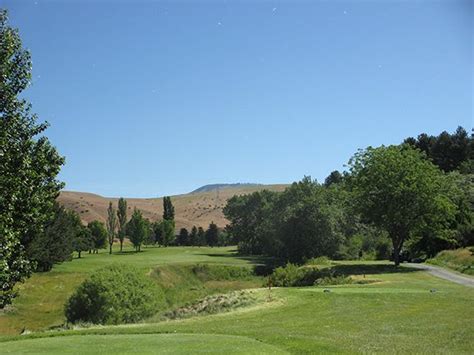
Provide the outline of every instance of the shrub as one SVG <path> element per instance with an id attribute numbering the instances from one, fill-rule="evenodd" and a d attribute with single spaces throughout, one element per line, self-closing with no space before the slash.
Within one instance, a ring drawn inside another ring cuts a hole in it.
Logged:
<path id="1" fill-rule="evenodd" d="M 249 279 L 253 277 L 254 273 L 252 269 L 247 267 L 228 266 L 222 265 L 218 265 L 198 264 L 192 268 L 193 273 L 197 275 L 202 281 L 215 280 L 226 280 L 245 279 Z"/>
<path id="2" fill-rule="evenodd" d="M 305 264 L 306 265 L 331 265 L 330 259 L 328 257 L 324 256 L 319 256 L 321 257 L 312 258 L 306 261 Z"/>
<path id="3" fill-rule="evenodd" d="M 284 267 L 280 267 L 276 268 L 271 276 L 271 281 L 273 286 L 285 287 L 304 286 L 308 286 L 313 285 L 315 281 L 319 276 L 319 272 L 316 268 L 298 267 L 296 264 L 289 263 Z"/>
<path id="4" fill-rule="evenodd" d="M 347 276 L 340 275 L 338 276 L 328 276 L 317 279 L 314 284 L 316 286 L 339 285 L 346 284 L 350 284 L 354 282 L 352 278 Z"/>
<path id="5" fill-rule="evenodd" d="M 155 314 L 165 304 L 164 293 L 156 284 L 139 270 L 129 265 L 114 264 L 98 270 L 88 279 L 84 281 L 69 299 L 65 307 L 66 320 L 71 323 L 82 322 L 88 322 L 96 324 L 114 324 L 135 322 Z"/>

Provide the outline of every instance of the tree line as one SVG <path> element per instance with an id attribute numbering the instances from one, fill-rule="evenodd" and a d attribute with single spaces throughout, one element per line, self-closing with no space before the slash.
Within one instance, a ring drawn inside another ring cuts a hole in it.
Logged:
<path id="1" fill-rule="evenodd" d="M 399 145 L 372 147 L 357 152 L 350 160 L 345 172 L 333 171 L 321 185 L 307 176 L 300 182 L 294 183 L 283 192 L 260 191 L 252 194 L 232 197 L 224 208 L 224 213 L 230 222 L 226 229 L 236 242 L 241 253 L 268 255 L 284 261 L 301 263 L 314 257 L 325 256 L 337 259 L 373 258 L 384 259 L 391 258 L 397 265 L 404 259 L 425 259 L 444 249 L 474 245 L 474 173 L 473 169 L 474 141 L 461 126 L 453 134 L 444 132 L 437 136 L 420 135 L 417 139 L 409 138 Z"/>

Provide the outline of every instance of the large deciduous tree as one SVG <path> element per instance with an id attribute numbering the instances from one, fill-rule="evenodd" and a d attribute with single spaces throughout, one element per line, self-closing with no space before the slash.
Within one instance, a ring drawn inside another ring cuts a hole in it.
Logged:
<path id="1" fill-rule="evenodd" d="M 400 253 L 406 240 L 428 229 L 432 230 L 436 227 L 443 230 L 455 214 L 455 206 L 444 192 L 447 180 L 442 172 L 419 151 L 412 148 L 408 145 L 401 145 L 366 149 L 360 151 L 353 156 L 349 162 L 350 170 L 352 175 L 350 180 L 355 206 L 365 220 L 386 231 L 392 241 L 393 247 L 393 254 L 395 265 L 400 265 Z"/>
<path id="2" fill-rule="evenodd" d="M 118 235 L 120 243 L 120 251 L 122 251 L 123 247 L 123 242 L 126 234 L 127 212 L 127 202 L 124 198 L 120 198 L 118 202 L 118 208 L 117 212 L 118 220 Z"/>
<path id="3" fill-rule="evenodd" d="M 18 31 L 9 26 L 7 12 L 0 9 L 0 288 L 0 309 L 10 303 L 15 295 L 14 286 L 30 275 L 33 266 L 27 257 L 26 251 L 34 240 L 44 232 L 44 227 L 52 218 L 54 201 L 63 185 L 56 179 L 64 160 L 44 135 L 48 123 L 39 123 L 36 115 L 31 112 L 31 106 L 20 94 L 30 85 L 32 64 L 29 51 L 23 49 Z"/>
<path id="4" fill-rule="evenodd" d="M 95 220 L 90 222 L 87 226 L 90 232 L 92 241 L 92 249 L 94 253 L 98 253 L 98 250 L 101 249 L 106 248 L 107 240 L 107 231 L 103 223 L 99 221 Z"/>

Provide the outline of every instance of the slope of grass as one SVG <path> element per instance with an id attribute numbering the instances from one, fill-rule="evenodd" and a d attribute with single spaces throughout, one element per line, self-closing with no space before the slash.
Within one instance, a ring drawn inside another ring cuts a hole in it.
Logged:
<path id="1" fill-rule="evenodd" d="M 454 270 L 469 275 L 474 275 L 474 248 L 465 248 L 461 249 L 451 250 L 446 250 L 441 252 L 437 254 L 435 258 L 429 259 L 427 262 L 431 264 L 436 265 Z"/>
<path id="2" fill-rule="evenodd" d="M 474 290 L 430 275 L 422 271 L 408 268 L 396 268 L 386 263 L 368 263 L 350 262 L 337 264 L 338 272 L 357 278 L 378 281 L 371 284 L 292 288 L 275 288 L 270 291 L 266 288 L 255 291 L 261 295 L 259 304 L 227 313 L 170 321 L 132 325 L 92 328 L 59 332 L 38 333 L 20 337 L 4 339 L 0 346 L 3 352 L 24 353 L 45 346 L 50 354 L 67 352 L 76 347 L 81 350 L 88 346 L 92 349 L 96 346 L 104 353 L 113 353 L 113 348 L 105 345 L 110 335 L 134 343 L 133 351 L 143 353 L 151 349 L 183 353 L 203 351 L 220 353 L 227 352 L 241 353 L 275 351 L 296 353 L 337 352 L 347 353 L 362 352 L 418 353 L 472 353 L 474 349 Z M 246 344 L 236 345 L 226 338 L 235 336 L 245 340 Z M 272 347 L 259 349 L 252 347 L 257 343 Z M 174 334 L 164 341 L 163 334 Z M 208 339 L 222 339 L 217 344 Z M 128 352 L 129 348 L 125 344 L 122 352 Z"/>
<path id="3" fill-rule="evenodd" d="M 14 302 L 12 307 L 5 312 L 0 313 L 0 334 L 17 334 L 24 329 L 34 331 L 60 325 L 64 322 L 64 304 L 77 286 L 89 275 L 99 268 L 115 262 L 130 263 L 140 268 L 145 273 L 150 273 L 158 283 L 162 284 L 166 289 L 167 300 L 170 307 L 178 307 L 210 294 L 251 287 L 255 287 L 261 284 L 260 279 L 212 280 L 203 281 L 191 272 L 188 266 L 200 263 L 207 263 L 211 265 L 224 265 L 246 267 L 251 267 L 256 259 L 241 258 L 236 255 L 235 248 L 177 247 L 168 248 L 144 248 L 143 252 L 137 253 L 128 250 L 123 253 L 114 252 L 111 256 L 104 250 L 97 255 L 86 254 L 81 258 L 55 266 L 51 272 L 35 274 L 19 287 L 20 291 L 19 296 Z M 155 271 L 160 268 L 160 272 Z"/>

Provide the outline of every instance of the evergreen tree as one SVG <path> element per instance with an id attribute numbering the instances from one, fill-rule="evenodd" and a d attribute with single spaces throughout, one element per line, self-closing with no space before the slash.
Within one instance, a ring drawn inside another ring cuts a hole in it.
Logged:
<path id="1" fill-rule="evenodd" d="M 189 245 L 194 246 L 198 245 L 198 230 L 196 226 L 193 226 L 189 235 Z"/>
<path id="2" fill-rule="evenodd" d="M 217 246 L 218 242 L 219 232 L 216 224 L 213 223 L 215 222 L 211 222 L 205 236 L 207 244 L 208 245 L 212 247 Z"/>
<path id="3" fill-rule="evenodd" d="M 198 227 L 197 236 L 197 244 L 198 246 L 202 246 L 206 245 L 207 241 L 206 240 L 206 233 L 202 227 Z"/>
<path id="4" fill-rule="evenodd" d="M 118 208 L 117 212 L 118 220 L 118 235 L 120 243 L 120 250 L 122 253 L 123 246 L 123 242 L 126 235 L 127 213 L 127 202 L 124 198 L 120 198 L 118 202 Z"/>
<path id="5" fill-rule="evenodd" d="M 117 223 L 117 216 L 114 208 L 111 201 L 110 203 L 109 201 L 109 206 L 107 212 L 108 215 L 107 220 L 107 231 L 109 246 L 109 254 L 112 254 L 112 249 L 114 240 L 116 235 Z"/>
<path id="6" fill-rule="evenodd" d="M 60 263 L 71 259 L 71 255 L 73 251 L 73 241 L 81 227 L 81 222 L 79 217 L 75 212 L 67 210 L 55 202 L 54 213 L 54 217 L 47 225 L 44 232 L 37 238 L 33 240 L 29 249 L 29 258 L 35 262 L 37 271 L 50 271 L 54 264 Z"/>
<path id="7" fill-rule="evenodd" d="M 189 245 L 189 233 L 187 229 L 185 228 L 181 228 L 177 239 L 177 244 L 182 246 Z"/>
<path id="8" fill-rule="evenodd" d="M 64 161 L 44 134 L 48 123 L 39 123 L 36 115 L 31 112 L 31 105 L 23 98 L 22 93 L 30 84 L 32 63 L 30 53 L 23 48 L 18 31 L 10 27 L 6 10 L 0 10 L 0 286 L 0 310 L 10 303 L 15 295 L 14 286 L 30 275 L 33 268 L 27 257 L 26 251 L 34 240 L 43 233 L 46 225 L 52 219 L 54 212 L 53 205 L 63 184 L 55 180 Z"/>

